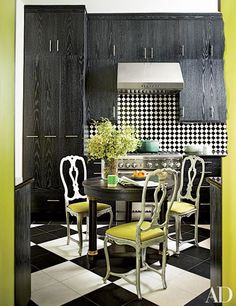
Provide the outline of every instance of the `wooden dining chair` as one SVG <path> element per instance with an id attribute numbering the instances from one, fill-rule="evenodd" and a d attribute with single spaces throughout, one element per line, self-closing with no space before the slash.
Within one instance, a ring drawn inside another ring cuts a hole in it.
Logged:
<path id="1" fill-rule="evenodd" d="M 170 218 L 173 217 L 175 221 L 175 232 L 169 234 L 169 238 L 176 241 L 176 255 L 180 255 L 180 245 L 183 243 L 190 242 L 194 241 L 196 246 L 198 246 L 198 226 L 199 212 L 200 190 L 201 184 L 202 184 L 205 172 L 205 164 L 203 159 L 199 156 L 191 155 L 192 156 L 187 156 L 183 159 L 181 171 L 180 185 L 177 194 L 177 200 L 174 202 L 170 211 Z M 181 232 L 181 221 L 183 217 L 190 217 L 191 215 L 195 215 L 194 230 L 194 237 L 191 239 L 183 240 Z M 173 237 L 175 234 L 175 238 Z"/>
<path id="2" fill-rule="evenodd" d="M 163 288 L 167 287 L 165 276 L 168 230 L 168 216 L 173 202 L 176 196 L 177 186 L 177 173 L 175 170 L 169 169 L 159 169 L 149 173 L 145 181 L 142 194 L 141 213 L 139 221 L 118 225 L 107 230 L 105 234 L 104 247 L 107 269 L 106 275 L 104 278 L 104 282 L 106 282 L 110 275 L 121 277 L 130 283 L 136 286 L 137 294 L 139 299 L 142 299 L 140 284 L 140 271 L 148 269 L 152 270 L 160 274 L 162 280 Z M 136 252 L 136 269 L 126 273 L 116 273 L 111 271 L 108 248 L 107 247 L 108 242 L 115 243 L 119 245 L 127 245 L 133 247 Z M 146 261 L 146 247 L 163 244 L 161 266 L 161 270 L 157 270 L 150 266 Z M 167 206 L 164 220 L 160 220 L 160 214 L 164 203 L 166 203 L 167 191 L 166 179 L 169 175 L 173 177 L 174 183 L 174 187 L 172 191 L 171 199 Z M 148 184 L 151 179 L 158 177 L 159 182 L 153 193 L 153 201 L 148 200 L 146 199 Z M 151 221 L 145 221 L 145 208 L 147 205 L 150 210 L 150 204 L 152 207 Z M 128 280 L 128 275 L 135 272 L 135 281 Z M 142 259 L 142 268 L 140 268 L 140 256 Z"/>
<path id="3" fill-rule="evenodd" d="M 81 184 L 82 181 L 87 179 L 87 170 L 84 158 L 80 156 L 74 156 L 70 155 L 72 156 L 67 156 L 61 159 L 60 166 L 60 174 L 64 189 L 65 209 L 66 214 L 67 234 L 67 244 L 69 244 L 71 240 L 79 244 L 79 253 L 81 256 L 83 244 L 82 233 L 82 221 L 86 216 L 87 226 L 87 235 L 88 233 L 88 226 L 89 204 L 87 200 L 87 196 L 81 192 L 82 187 Z M 107 213 L 111 214 L 110 215 L 109 228 L 111 227 L 113 220 L 113 215 L 112 208 L 110 205 L 103 203 L 97 203 L 97 217 Z M 77 221 L 78 237 L 79 239 L 77 240 L 70 237 L 70 215 L 76 217 Z"/>

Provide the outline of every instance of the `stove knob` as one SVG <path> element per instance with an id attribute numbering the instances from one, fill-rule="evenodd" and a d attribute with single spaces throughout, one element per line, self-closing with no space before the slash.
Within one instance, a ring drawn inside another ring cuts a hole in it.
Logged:
<path id="1" fill-rule="evenodd" d="M 168 167 L 167 166 L 167 163 L 165 162 L 163 162 L 161 163 L 164 168 Z"/>
<path id="2" fill-rule="evenodd" d="M 157 161 L 155 164 L 156 169 L 157 168 L 159 167 L 159 163 Z"/>
<path id="3" fill-rule="evenodd" d="M 181 164 L 180 162 L 176 162 L 176 167 L 179 168 L 180 168 Z"/>
<path id="4" fill-rule="evenodd" d="M 169 167 L 171 167 L 171 169 L 174 165 L 174 164 L 171 160 L 169 163 Z"/>
<path id="5" fill-rule="evenodd" d="M 130 163 L 126 163 L 126 167 L 129 168 L 130 168 L 131 164 L 130 166 Z"/>
<path id="6" fill-rule="evenodd" d="M 119 168 L 123 168 L 124 167 L 124 163 L 122 162 L 121 161 L 118 165 Z"/>
<path id="7" fill-rule="evenodd" d="M 133 163 L 132 164 L 132 168 L 137 168 L 137 164 L 135 162 Z"/>
<path id="8" fill-rule="evenodd" d="M 152 168 L 152 163 L 151 162 L 147 162 L 147 166 L 148 168 Z"/>

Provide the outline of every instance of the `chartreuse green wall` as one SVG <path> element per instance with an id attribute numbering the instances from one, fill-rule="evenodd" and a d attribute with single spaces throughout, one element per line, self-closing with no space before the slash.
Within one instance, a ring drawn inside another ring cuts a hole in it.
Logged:
<path id="1" fill-rule="evenodd" d="M 236 237 L 235 233 L 236 229 L 236 38 L 235 34 L 236 28 L 236 19 L 235 15 L 236 11 L 236 0 L 222 0 L 221 3 L 225 29 L 226 48 L 224 57 L 225 61 L 225 80 L 226 84 L 228 117 L 227 121 L 228 133 L 228 156 L 223 159 L 223 223 L 222 227 L 223 233 L 223 285 L 231 288 L 234 294 L 231 302 L 227 303 L 228 306 L 236 306 L 236 275 L 235 271 L 236 263 Z M 225 301 L 228 299 L 225 295 Z"/>
<path id="2" fill-rule="evenodd" d="M 14 42 L 15 10 L 15 0 L 9 0 L 5 1 L 1 0 L 0 3 L 0 184 L 1 188 L 0 197 L 1 208 L 0 221 L 0 304 L 6 306 L 14 306 Z M 236 20 L 235 16 L 236 8 L 236 0 L 221 0 L 223 17 L 225 24 L 226 49 L 225 54 L 225 76 L 227 95 L 228 119 L 227 123 L 228 129 L 228 156 L 223 159 L 223 285 L 231 288 L 233 292 L 233 299 L 227 305 L 232 306 L 236 306 L 236 275 L 235 271 L 236 263 L 236 182 L 236 94 L 236 39 L 235 35 L 236 27 Z"/>
<path id="3" fill-rule="evenodd" d="M 15 34 L 15 0 L 1 0 L 0 3 L 0 203 L 1 207 L 0 218 L 0 305 L 5 306 L 14 306 L 14 48 Z"/>

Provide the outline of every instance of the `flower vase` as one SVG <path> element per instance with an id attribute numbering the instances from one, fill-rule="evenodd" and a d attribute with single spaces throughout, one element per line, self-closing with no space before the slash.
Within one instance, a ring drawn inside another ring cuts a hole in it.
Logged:
<path id="1" fill-rule="evenodd" d="M 117 159 L 102 159 L 101 168 L 101 173 L 102 179 L 107 180 L 108 175 L 118 175 L 118 163 Z"/>

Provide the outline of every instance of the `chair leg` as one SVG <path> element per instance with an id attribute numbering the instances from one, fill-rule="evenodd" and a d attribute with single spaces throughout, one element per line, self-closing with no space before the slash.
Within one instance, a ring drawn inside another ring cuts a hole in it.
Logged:
<path id="1" fill-rule="evenodd" d="M 146 248 L 143 248 L 142 251 L 142 267 L 146 266 L 145 265 L 146 259 Z"/>
<path id="2" fill-rule="evenodd" d="M 140 254 L 141 256 L 140 252 L 140 248 L 138 246 L 136 249 L 136 287 L 138 298 L 140 301 L 142 298 L 140 286 Z"/>
<path id="3" fill-rule="evenodd" d="M 167 245 L 167 238 L 163 243 L 162 259 L 162 271 L 161 276 L 164 290 L 165 289 L 167 288 L 166 277 L 165 278 L 166 270 L 166 261 Z"/>
<path id="4" fill-rule="evenodd" d="M 67 211 L 66 213 L 66 217 L 67 231 L 67 245 L 69 245 L 70 241 L 70 219 L 69 221 L 70 217 L 70 215 Z"/>
<path id="5" fill-rule="evenodd" d="M 89 238 L 89 216 L 87 216 L 86 219 L 86 240 L 90 239 Z"/>
<path id="6" fill-rule="evenodd" d="M 176 254 L 179 255 L 180 253 L 179 249 L 180 243 L 180 233 L 181 221 L 181 217 L 177 215 L 175 217 L 175 222 L 176 238 Z"/>
<path id="7" fill-rule="evenodd" d="M 111 228 L 113 221 L 113 213 L 112 208 L 109 213 L 110 215 L 109 228 Z"/>
<path id="8" fill-rule="evenodd" d="M 77 226 L 78 234 L 79 242 L 78 240 L 79 245 L 79 249 L 78 252 L 81 257 L 83 244 L 82 233 L 82 216 L 78 214 L 77 217 Z"/>
<path id="9" fill-rule="evenodd" d="M 200 212 L 196 211 L 195 216 L 195 223 L 194 234 L 195 246 L 198 246 L 198 225 L 199 213 Z"/>
<path id="10" fill-rule="evenodd" d="M 104 276 L 103 280 L 105 284 L 110 275 L 110 262 L 108 250 L 107 245 L 108 240 L 107 235 L 104 240 L 104 252 L 106 261 L 107 271 L 105 277 Z"/>

